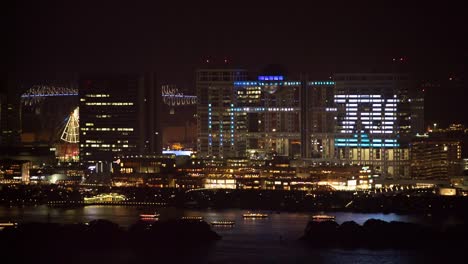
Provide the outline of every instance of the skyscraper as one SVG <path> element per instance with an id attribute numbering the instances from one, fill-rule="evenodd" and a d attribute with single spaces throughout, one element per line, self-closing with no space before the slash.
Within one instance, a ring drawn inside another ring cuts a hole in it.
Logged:
<path id="1" fill-rule="evenodd" d="M 416 116 L 411 113 L 411 99 L 408 92 L 413 84 L 407 75 L 393 74 L 335 74 L 334 79 L 336 84 L 334 97 L 337 110 L 335 145 L 337 158 L 353 164 L 372 165 L 375 171 L 380 173 L 387 178 L 404 178 L 409 177 L 409 143 L 412 137 L 411 118 Z"/>
<path id="2" fill-rule="evenodd" d="M 239 136 L 235 134 L 233 110 L 235 100 L 234 95 L 234 82 L 247 79 L 247 71 L 240 69 L 201 69 L 196 71 L 196 94 L 198 98 L 197 113 L 197 151 L 199 156 L 204 157 L 217 157 L 221 158 L 241 155 L 243 147 L 235 142 Z"/>
<path id="3" fill-rule="evenodd" d="M 83 162 L 90 163 L 103 163 L 112 161 L 114 156 L 119 155 L 153 153 L 161 153 L 161 132 L 159 126 L 160 119 L 159 115 L 162 102 L 160 88 L 156 85 L 156 74 L 85 74 L 80 77 L 79 87 L 80 135 L 80 157 Z"/>
<path id="4" fill-rule="evenodd" d="M 235 101 L 233 110 L 235 119 L 235 128 L 239 136 L 238 143 L 246 146 L 243 155 L 262 157 L 274 155 L 295 157 L 293 156 L 300 156 L 300 146 L 301 142 L 300 129 L 300 95 L 302 82 L 298 81 L 288 80 L 282 75 L 259 75 L 256 80 L 244 81 L 239 81 L 234 83 L 235 89 Z"/>
<path id="5" fill-rule="evenodd" d="M 300 155 L 300 143 L 299 98 L 301 82 L 297 81 L 288 81 L 283 75 L 262 75 L 252 80 L 247 80 L 247 72 L 243 70 L 201 70 L 197 71 L 197 94 L 199 101 L 197 108 L 198 122 L 197 126 L 198 132 L 198 152 L 200 156 L 218 157 L 222 158 L 229 157 L 260 156 L 271 155 L 294 156 Z"/>
<path id="6" fill-rule="evenodd" d="M 301 94 L 301 108 L 302 136 L 301 142 L 303 149 L 302 157 L 307 158 L 311 158 L 330 159 L 334 158 L 334 144 L 335 123 L 336 109 L 334 101 L 334 93 L 335 81 L 311 81 L 304 84 Z"/>

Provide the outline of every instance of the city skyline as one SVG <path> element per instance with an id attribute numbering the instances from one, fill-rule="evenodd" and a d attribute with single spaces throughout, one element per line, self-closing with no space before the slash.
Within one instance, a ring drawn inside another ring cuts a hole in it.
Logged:
<path id="1" fill-rule="evenodd" d="M 426 90 L 427 118 L 432 122 L 455 122 L 468 123 L 466 116 L 461 114 L 467 78 L 465 69 L 468 59 L 465 24 L 466 18 L 456 5 L 444 6 L 426 4 L 422 5 L 389 6 L 384 4 L 334 6 L 330 4 L 302 5 L 264 5 L 258 4 L 242 5 L 225 8 L 205 3 L 180 8 L 170 4 L 146 3 L 139 5 L 128 5 L 120 1 L 94 3 L 90 8 L 84 3 L 17 3 L 12 21 L 16 29 L 9 39 L 14 46 L 15 58 L 12 69 L 19 78 L 57 79 L 78 72 L 131 72 L 152 71 L 157 72 L 160 79 L 194 91 L 195 78 L 193 72 L 198 68 L 216 67 L 220 64 L 260 72 L 264 66 L 273 63 L 282 64 L 292 73 L 307 73 L 311 79 L 320 80 L 341 72 L 391 72 L 402 70 L 415 75 L 420 81 L 431 81 L 434 85 Z"/>
<path id="2" fill-rule="evenodd" d="M 0 248 L 5 249 L 0 261 L 20 263 L 324 263 L 448 263 L 466 260 L 468 225 L 468 115 L 466 109 L 468 94 L 468 20 L 465 5 L 451 2 L 339 1 L 231 1 L 19 0 L 4 6 L 1 26 L 6 45 L 0 80 Z"/>

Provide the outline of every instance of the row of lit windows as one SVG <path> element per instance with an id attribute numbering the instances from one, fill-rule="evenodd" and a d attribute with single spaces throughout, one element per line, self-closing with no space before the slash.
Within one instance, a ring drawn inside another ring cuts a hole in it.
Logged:
<path id="1" fill-rule="evenodd" d="M 358 142 L 358 138 L 336 138 L 335 141 L 338 142 Z M 398 141 L 395 139 L 372 139 L 372 142 L 382 142 L 382 140 L 387 143 L 394 143 Z M 365 135 L 363 135 L 361 141 L 364 142 L 369 142 L 371 139 L 366 138 Z"/>
<path id="2" fill-rule="evenodd" d="M 388 121 L 390 122 L 380 122 L 383 124 L 393 125 L 395 123 L 392 121 Z M 345 121 L 341 123 L 345 124 L 353 124 L 356 122 L 352 121 Z M 360 122 L 363 124 L 370 125 L 368 124 L 372 124 L 375 122 L 365 121 Z"/>
<path id="3" fill-rule="evenodd" d="M 87 102 L 86 105 L 95 106 L 130 106 L 135 104 L 132 102 Z"/>
<path id="4" fill-rule="evenodd" d="M 113 116 L 109 115 L 96 115 L 96 118 L 110 118 Z"/>
<path id="5" fill-rule="evenodd" d="M 100 140 L 86 140 L 85 143 L 101 143 L 104 141 Z"/>
<path id="6" fill-rule="evenodd" d="M 385 101 L 391 103 L 399 102 L 399 100 L 397 99 L 386 99 L 388 100 L 382 99 L 334 99 L 335 103 L 346 103 L 347 101 L 351 103 L 385 103 Z"/>
<path id="7" fill-rule="evenodd" d="M 269 108 L 261 107 L 242 107 L 238 108 L 233 108 L 232 111 L 237 112 L 261 112 L 265 111 L 274 112 L 284 112 L 297 111 L 300 109 L 289 107 L 291 108 L 285 107 L 267 107 Z"/>
<path id="8" fill-rule="evenodd" d="M 338 147 L 398 147 L 401 146 L 397 143 L 390 143 L 386 144 L 378 143 L 336 143 L 335 146 Z"/>
<path id="9" fill-rule="evenodd" d="M 113 144 L 80 144 L 80 147 L 89 147 L 93 148 L 108 147 L 113 147 L 111 148 L 119 147 L 126 148 L 135 147 L 134 145 L 130 145 L 126 144 L 120 146 Z"/>
<path id="10" fill-rule="evenodd" d="M 275 86 L 279 85 L 292 86 L 296 86 L 301 84 L 301 82 L 265 82 L 247 81 L 241 81 L 237 82 L 234 82 L 234 85 L 237 86 Z"/>
<path id="11" fill-rule="evenodd" d="M 85 97 L 94 97 L 92 98 L 97 97 L 110 97 L 110 95 L 108 94 L 86 94 Z"/>
<path id="12" fill-rule="evenodd" d="M 367 129 L 392 129 L 395 127 L 393 126 L 366 126 L 368 125 L 364 126 L 366 130 Z M 355 127 L 353 126 L 348 126 L 344 125 L 346 126 L 341 126 L 341 128 L 347 129 L 351 129 Z"/>
<path id="13" fill-rule="evenodd" d="M 393 130 L 370 130 L 369 132 L 372 134 L 389 134 L 393 133 Z M 353 133 L 353 130 L 348 130 L 342 129 L 344 130 L 339 130 L 340 133 L 343 133 L 348 134 Z"/>
<path id="14" fill-rule="evenodd" d="M 396 120 L 396 117 L 389 117 L 387 116 L 383 118 L 378 116 L 370 117 L 363 117 L 365 116 L 359 118 L 362 120 Z M 358 120 L 358 117 L 354 116 L 347 116 L 342 119 L 346 120 Z"/>
<path id="15" fill-rule="evenodd" d="M 381 98 L 381 95 L 335 95 L 335 98 Z"/>
<path id="16" fill-rule="evenodd" d="M 81 131 L 134 131 L 134 129 L 132 128 L 80 128 Z M 88 124 L 93 125 L 92 123 L 86 123 L 86 126 L 88 126 Z"/>

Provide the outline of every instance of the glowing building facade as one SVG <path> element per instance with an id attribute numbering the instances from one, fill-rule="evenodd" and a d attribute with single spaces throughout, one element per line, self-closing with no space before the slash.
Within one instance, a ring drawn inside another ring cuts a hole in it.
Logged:
<path id="1" fill-rule="evenodd" d="M 336 107 L 335 145 L 337 158 L 352 164 L 372 165 L 375 171 L 381 174 L 386 178 L 409 178 L 409 149 L 408 144 L 412 135 L 411 100 L 408 95 L 411 83 L 406 75 L 382 74 L 336 74 L 334 78 L 335 84 L 334 102 Z"/>
<path id="2" fill-rule="evenodd" d="M 300 155 L 300 126 L 299 117 L 300 113 L 299 97 L 301 82 L 287 80 L 282 76 L 260 76 L 255 80 L 247 80 L 247 72 L 243 70 L 197 70 L 197 94 L 199 102 L 197 109 L 198 121 L 197 125 L 198 135 L 197 149 L 199 157 L 214 157 L 219 158 L 253 156 L 264 157 L 269 155 L 296 156 Z"/>
<path id="3" fill-rule="evenodd" d="M 241 156 L 245 148 L 242 144 L 237 144 L 240 137 L 236 132 L 235 122 L 234 107 L 235 100 L 234 87 L 235 82 L 247 79 L 247 71 L 240 69 L 201 69 L 196 71 L 196 91 L 198 100 L 197 109 L 197 152 L 200 157 L 211 157 L 224 158 L 232 156 Z"/>
<path id="4" fill-rule="evenodd" d="M 337 109 L 334 102 L 334 93 L 335 81 L 311 81 L 301 90 L 301 131 L 302 157 L 306 158 L 323 159 L 329 160 L 334 158 L 334 146 L 335 118 Z"/>
<path id="5" fill-rule="evenodd" d="M 458 176 L 462 174 L 461 159 L 461 142 L 457 140 L 426 139 L 421 138 L 411 143 L 411 175 L 413 179 L 447 180 L 454 176 Z"/>
<path id="6" fill-rule="evenodd" d="M 80 117 L 79 121 L 80 133 L 80 160 L 87 163 L 107 163 L 113 161 L 114 156 L 119 155 L 157 153 L 161 151 L 159 120 L 158 115 L 161 104 L 161 93 L 156 84 L 155 74 L 138 75 L 106 74 L 93 74 L 89 75 L 81 75 L 79 95 L 80 99 L 79 105 Z M 105 171 L 103 167 L 97 166 Z M 110 165 L 105 167 L 110 168 Z"/>
<path id="7" fill-rule="evenodd" d="M 234 83 L 235 89 L 234 115 L 235 125 L 235 129 L 239 135 L 239 144 L 245 147 L 245 155 L 252 157 L 262 158 L 274 155 L 295 157 L 300 155 L 300 94 L 302 82 L 286 80 L 285 76 L 258 76 L 258 79 L 254 81 L 242 81 Z"/>

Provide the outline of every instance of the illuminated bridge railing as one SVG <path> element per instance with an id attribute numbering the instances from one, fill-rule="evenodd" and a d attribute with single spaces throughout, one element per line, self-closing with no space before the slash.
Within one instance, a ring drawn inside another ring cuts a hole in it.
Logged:
<path id="1" fill-rule="evenodd" d="M 25 95 L 24 93 L 21 97 L 22 98 L 26 98 L 43 97 L 48 97 L 65 96 L 78 96 L 78 93 L 63 93 L 59 94 L 29 94 Z"/>
<path id="2" fill-rule="evenodd" d="M 31 105 L 40 101 L 48 97 L 74 96 L 78 96 L 78 89 L 69 87 L 63 87 L 47 85 L 34 85 L 29 89 L 21 95 L 21 99 L 24 104 Z M 162 99 L 165 104 L 172 106 L 193 105 L 197 103 L 197 96 L 193 95 L 186 95 L 178 91 L 178 89 L 172 86 L 166 86 L 168 85 L 162 87 Z"/>
<path id="3" fill-rule="evenodd" d="M 44 97 L 65 96 L 77 96 L 78 94 L 78 89 L 74 88 L 66 87 L 61 87 L 45 85 L 35 85 L 29 89 L 24 93 L 21 96 L 21 98 L 27 98 Z"/>
<path id="4" fill-rule="evenodd" d="M 161 90 L 163 102 L 168 105 L 172 107 L 176 106 L 189 105 L 195 105 L 197 102 L 197 96 L 191 95 L 186 95 L 182 93 L 173 85 L 163 85 Z"/>
<path id="5" fill-rule="evenodd" d="M 34 85 L 29 89 L 21 95 L 21 100 L 22 104 L 27 105 L 31 105 L 29 106 L 35 105 L 41 102 L 46 98 L 51 97 L 59 97 L 78 96 L 78 89 L 72 87 L 68 87 L 48 85 Z"/>

